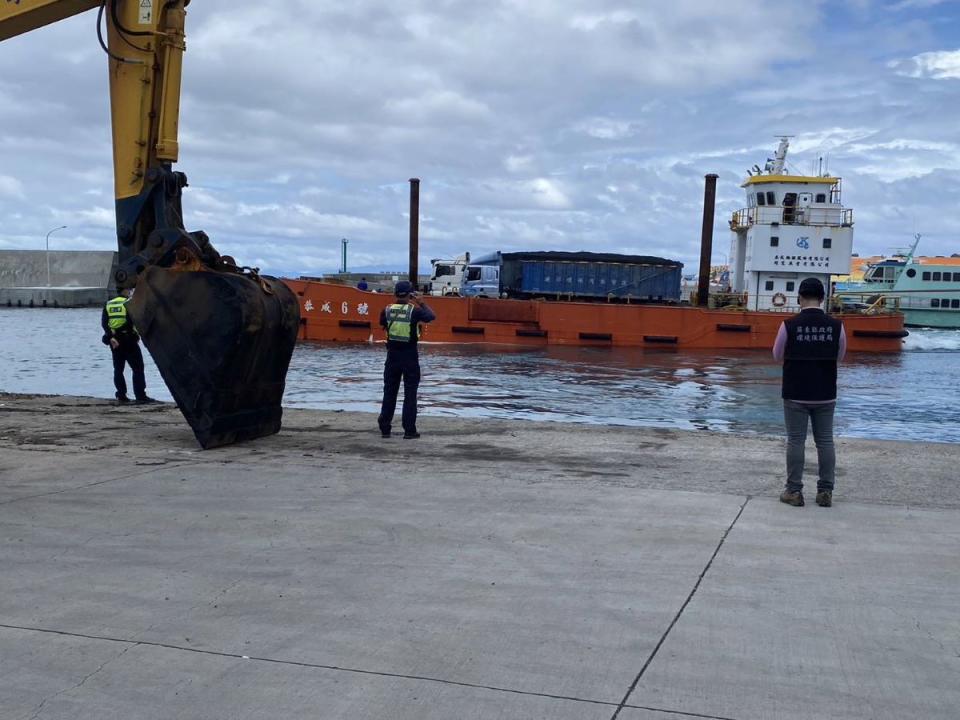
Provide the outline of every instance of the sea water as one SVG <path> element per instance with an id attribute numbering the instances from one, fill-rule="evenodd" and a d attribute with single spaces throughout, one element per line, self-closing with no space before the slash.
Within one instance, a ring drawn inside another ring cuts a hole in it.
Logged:
<path id="1" fill-rule="evenodd" d="M 421 348 L 422 381 L 419 402 L 422 415 L 552 421 L 703 430 L 756 434 L 782 434 L 780 367 L 766 351 L 684 351 L 665 349 L 581 348 L 551 347 L 535 349 L 485 345 L 424 344 Z M 840 368 L 836 432 L 842 436 L 960 443 L 960 331 L 913 329 L 899 354 L 852 354 Z M 101 342 L 100 309 L 0 309 L 0 391 L 113 397 L 110 351 Z M 295 348 L 283 404 L 288 407 L 375 412 L 379 409 L 385 348 L 382 344 L 301 343 Z M 146 357 L 148 393 L 157 399 L 171 400 L 151 359 Z"/>

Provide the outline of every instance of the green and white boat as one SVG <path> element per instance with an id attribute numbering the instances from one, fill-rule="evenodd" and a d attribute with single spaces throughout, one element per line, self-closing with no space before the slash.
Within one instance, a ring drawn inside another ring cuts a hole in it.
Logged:
<path id="1" fill-rule="evenodd" d="M 882 304 L 887 307 L 898 306 L 903 313 L 906 326 L 950 329 L 960 329 L 960 263 L 944 258 L 942 263 L 937 262 L 938 258 L 925 258 L 923 263 L 915 259 L 915 252 L 921 236 L 917 235 L 914 243 L 906 253 L 869 265 L 861 283 L 838 283 L 836 289 L 837 297 L 848 303 Z"/>

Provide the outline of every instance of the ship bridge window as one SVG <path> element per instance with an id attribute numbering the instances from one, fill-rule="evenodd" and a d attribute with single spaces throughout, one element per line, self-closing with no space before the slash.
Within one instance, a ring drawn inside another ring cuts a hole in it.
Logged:
<path id="1" fill-rule="evenodd" d="M 925 270 L 922 274 L 922 280 L 925 281 L 929 281 L 931 278 L 931 272 Z"/>
<path id="2" fill-rule="evenodd" d="M 769 280 L 765 282 L 765 290 L 768 291 L 773 291 L 774 289 L 774 281 Z"/>
<path id="3" fill-rule="evenodd" d="M 765 206 L 765 196 L 763 192 L 756 192 L 756 201 L 758 206 Z"/>
<path id="4" fill-rule="evenodd" d="M 960 299 L 952 299 L 951 302 L 951 308 L 956 309 L 960 309 Z"/>
<path id="5" fill-rule="evenodd" d="M 931 299 L 931 307 L 934 308 L 939 308 L 940 306 L 940 301 L 938 298 L 935 298 Z"/>
<path id="6" fill-rule="evenodd" d="M 777 236 L 771 236 L 770 239 L 770 246 L 773 247 L 778 247 L 779 245 L 779 237 Z"/>
<path id="7" fill-rule="evenodd" d="M 789 292 L 793 292 L 795 288 L 795 281 L 787 281 L 786 284 L 786 291 Z"/>
<path id="8" fill-rule="evenodd" d="M 831 249 L 832 247 L 832 239 L 830 238 L 824 238 L 823 241 L 823 248 L 826 249 Z"/>
<path id="9" fill-rule="evenodd" d="M 826 201 L 826 194 L 822 193 L 818 193 L 817 195 L 816 193 L 816 198 L 815 202 L 818 203 L 825 203 Z"/>
<path id="10" fill-rule="evenodd" d="M 935 281 L 940 281 L 941 279 L 941 273 L 939 272 L 933 272 L 932 275 L 932 280 Z"/>
<path id="11" fill-rule="evenodd" d="M 766 196 L 767 200 L 767 204 L 772 206 L 776 204 L 776 197 L 774 191 L 767 191 Z"/>
<path id="12" fill-rule="evenodd" d="M 913 268 L 909 268 L 906 272 L 907 277 L 912 278 L 916 276 L 916 270 Z"/>
<path id="13" fill-rule="evenodd" d="M 796 215 L 796 211 L 797 193 L 785 193 L 783 200 L 783 222 L 788 224 L 794 222 Z"/>
<path id="14" fill-rule="evenodd" d="M 960 282 L 960 272 L 954 272 L 952 276 L 954 282 Z"/>

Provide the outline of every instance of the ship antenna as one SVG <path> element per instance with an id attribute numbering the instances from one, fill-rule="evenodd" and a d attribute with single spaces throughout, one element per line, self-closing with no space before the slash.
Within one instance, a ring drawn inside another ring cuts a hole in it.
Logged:
<path id="1" fill-rule="evenodd" d="M 921 238 L 921 233 L 914 233 L 914 242 L 910 248 L 907 258 L 907 262 L 913 261 L 912 260 Z"/>

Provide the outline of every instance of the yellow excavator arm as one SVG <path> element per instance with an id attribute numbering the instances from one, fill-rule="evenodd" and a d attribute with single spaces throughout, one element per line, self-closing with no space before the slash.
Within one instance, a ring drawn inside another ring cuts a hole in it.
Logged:
<path id="1" fill-rule="evenodd" d="M 101 5 L 101 0 L 5 0 L 4 5 L 0 7 L 0 41 L 13 37 L 94 8 Z"/>
<path id="2" fill-rule="evenodd" d="M 170 2 L 163 0 L 129 0 L 125 2 L 94 0 L 5 0 L 0 9 L 0 41 L 95 8 L 100 8 L 99 35 L 102 16 L 106 15 L 107 41 L 105 49 L 109 56 L 111 108 L 115 170 L 115 195 L 118 200 L 136 196 L 142 191 L 147 170 L 159 163 L 175 163 L 178 158 L 178 123 L 182 59 L 185 48 L 185 7 L 190 1 Z"/>
<path id="3" fill-rule="evenodd" d="M 182 223 L 182 189 L 188 185 L 186 175 L 171 168 L 178 158 L 179 99 L 188 0 L 3 0 L 0 6 L 0 41 L 98 7 L 96 34 L 108 58 L 113 145 L 119 267 L 114 278 L 118 287 L 135 287 L 128 309 L 175 400 L 204 449 L 277 432 L 280 427 L 282 397 L 286 375 L 299 327 L 299 306 L 291 291 L 280 281 L 260 274 L 256 268 L 239 267 L 232 258 L 218 254 L 203 231 L 186 232 Z"/>

